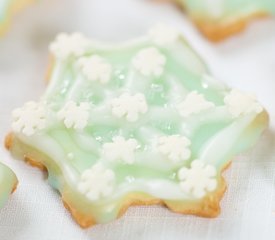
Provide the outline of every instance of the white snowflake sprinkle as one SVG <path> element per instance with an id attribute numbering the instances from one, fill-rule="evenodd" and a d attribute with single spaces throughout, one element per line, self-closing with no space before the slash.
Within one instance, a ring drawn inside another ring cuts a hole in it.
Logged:
<path id="1" fill-rule="evenodd" d="M 180 187 L 185 193 L 190 194 L 194 197 L 199 199 L 200 198 L 204 197 L 207 193 L 208 192 L 214 191 L 217 187 L 217 182 L 216 178 L 217 172 L 215 167 L 210 165 L 207 165 L 203 162 L 199 160 L 194 160 L 191 164 L 191 168 L 187 168 L 185 167 L 181 168 L 178 172 L 178 177 L 180 181 Z"/>
<path id="2" fill-rule="evenodd" d="M 213 107 L 216 106 L 211 102 L 207 101 L 202 94 L 200 94 L 195 91 L 193 91 L 188 94 L 183 102 L 179 104 L 178 109 L 181 116 L 186 117 L 191 116 L 189 115 L 195 114 Z"/>
<path id="3" fill-rule="evenodd" d="M 138 71 L 145 76 L 153 76 L 158 77 L 162 75 L 164 70 L 164 66 L 166 62 L 166 57 L 162 54 L 161 54 L 159 50 L 153 47 L 151 47 L 140 50 L 134 58 L 132 62 L 134 68 Z"/>
<path id="4" fill-rule="evenodd" d="M 41 103 L 31 101 L 26 103 L 25 104 L 22 108 L 15 109 L 12 113 L 13 120 L 12 127 L 13 131 L 16 132 L 22 132 L 24 135 L 29 136 L 33 135 L 36 131 L 44 129 L 46 126 L 46 112 L 45 105 Z"/>
<path id="5" fill-rule="evenodd" d="M 251 113 L 255 113 L 260 114 L 263 110 L 263 108 L 259 102 L 257 101 L 255 96 L 250 94 L 247 94 L 235 89 L 234 89 L 224 98 L 224 102 L 232 116 L 236 118 L 242 115 L 248 114 Z"/>
<path id="6" fill-rule="evenodd" d="M 160 153 L 167 156 L 169 160 L 175 163 L 178 163 L 189 159 L 191 155 L 191 151 L 190 151 L 189 147 L 191 143 L 189 139 L 183 136 L 176 135 L 172 135 L 170 136 L 163 136 L 158 139 L 158 146 L 157 146 Z"/>
<path id="7" fill-rule="evenodd" d="M 113 138 L 113 142 L 103 144 L 103 153 L 104 157 L 110 161 L 120 161 L 127 164 L 133 164 L 135 160 L 135 158 L 134 153 L 138 145 L 137 141 L 135 139 L 131 139 L 125 140 L 122 136 L 118 136 Z"/>
<path id="8" fill-rule="evenodd" d="M 94 201 L 98 200 L 101 198 L 106 197 L 112 194 L 114 189 L 115 177 L 115 173 L 110 169 L 106 169 L 101 163 L 97 163 L 91 168 L 84 171 L 81 176 L 80 181 L 78 185 L 78 190 L 88 198 L 89 200 Z"/>
<path id="9" fill-rule="evenodd" d="M 74 33 L 70 35 L 69 35 L 65 33 L 62 33 L 57 36 L 55 42 L 51 43 L 49 48 L 50 52 L 54 54 L 57 58 L 61 59 L 65 59 L 72 56 L 79 56 L 83 55 L 89 43 L 89 41 L 80 33 Z"/>
<path id="10" fill-rule="evenodd" d="M 126 119 L 130 122 L 134 122 L 138 120 L 140 112 L 142 114 L 147 113 L 148 109 L 148 108 L 145 97 L 143 94 L 139 93 L 134 95 L 130 95 L 129 93 L 125 93 L 123 94 L 117 98 L 113 99 L 111 102 L 112 114 L 117 117 L 119 118 L 126 117 Z"/>
<path id="11" fill-rule="evenodd" d="M 64 122 L 65 126 L 68 128 L 80 129 L 84 129 L 87 126 L 89 117 L 89 103 L 83 102 L 78 105 L 74 101 L 70 101 L 65 104 L 65 105 L 57 114 L 58 119 Z"/>
<path id="12" fill-rule="evenodd" d="M 176 42 L 179 37 L 179 32 L 178 30 L 170 26 L 162 24 L 158 24 L 150 30 L 149 31 L 149 36 L 152 41 L 156 44 L 162 46 L 168 45 L 173 43 Z"/>
<path id="13" fill-rule="evenodd" d="M 97 81 L 103 84 L 108 83 L 111 77 L 112 67 L 105 59 L 97 55 L 94 55 L 90 57 L 83 57 L 78 60 L 78 64 L 81 68 L 82 72 L 87 79 L 91 81 Z"/>

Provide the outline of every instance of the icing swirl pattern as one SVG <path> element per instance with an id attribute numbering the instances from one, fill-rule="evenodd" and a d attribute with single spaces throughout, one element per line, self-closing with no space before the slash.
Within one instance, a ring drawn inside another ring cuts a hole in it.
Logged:
<path id="1" fill-rule="evenodd" d="M 254 97 L 236 90 L 232 90 L 210 77 L 206 66 L 178 31 L 170 40 L 165 34 L 160 34 L 159 27 L 150 31 L 148 36 L 116 46 L 105 45 L 88 39 L 78 34 L 58 36 L 56 40 L 49 48 L 54 58 L 49 85 L 40 103 L 27 104 L 14 112 L 13 129 L 13 143 L 9 146 L 11 151 L 22 157 L 26 156 L 46 166 L 49 172 L 49 182 L 61 192 L 63 200 L 79 223 L 84 227 L 97 223 L 108 222 L 118 217 L 123 206 L 132 202 L 153 203 L 163 201 L 172 211 L 183 212 L 192 212 L 197 215 L 214 216 L 219 212 L 218 204 L 225 186 L 221 173 L 232 157 L 253 145 L 267 125 L 267 114 Z M 216 203 L 211 210 L 204 206 Z M 191 211 L 185 207 L 193 203 Z M 241 103 L 236 105 L 236 97 Z"/>

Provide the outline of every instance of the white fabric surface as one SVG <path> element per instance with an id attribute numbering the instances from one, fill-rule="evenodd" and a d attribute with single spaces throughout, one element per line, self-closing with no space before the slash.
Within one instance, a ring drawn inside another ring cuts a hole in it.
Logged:
<path id="1" fill-rule="evenodd" d="M 197 217 L 174 214 L 164 208 L 156 206 L 144 207 L 133 207 L 120 219 L 109 224 L 96 226 L 87 230 L 81 229 L 72 219 L 69 213 L 64 209 L 59 196 L 46 182 L 46 176 L 36 169 L 28 166 L 23 162 L 12 159 L 2 145 L 0 149 L 0 159 L 15 171 L 20 181 L 17 191 L 13 194 L 8 203 L 0 212 L 0 240 L 134 240 L 154 240 L 207 239 L 211 240 L 234 239 L 275 239 L 275 128 L 275 21 L 270 19 L 256 22 L 249 27 L 246 32 L 220 44 L 212 44 L 200 36 L 198 32 L 179 10 L 168 4 L 158 4 L 148 0 L 41 0 L 16 16 L 9 32 L 0 42 L 0 136 L 2 140 L 9 130 L 10 122 L 10 112 L 28 100 L 37 100 L 45 88 L 44 76 L 47 62 L 47 45 L 59 31 L 81 31 L 92 37 L 108 41 L 125 40 L 145 33 L 150 25 L 156 22 L 164 22 L 177 25 L 202 55 L 216 76 L 229 84 L 247 91 L 255 92 L 260 100 L 270 113 L 271 126 L 253 150 L 234 159 L 232 166 L 225 174 L 228 185 L 228 189 L 221 203 L 222 209 L 221 215 L 215 219 L 205 219 Z"/>

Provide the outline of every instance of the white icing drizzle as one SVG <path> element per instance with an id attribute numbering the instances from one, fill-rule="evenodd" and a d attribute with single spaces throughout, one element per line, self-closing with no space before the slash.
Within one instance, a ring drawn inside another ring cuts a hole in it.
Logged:
<path id="1" fill-rule="evenodd" d="M 118 136 L 113 138 L 113 142 L 103 144 L 103 155 L 104 159 L 106 159 L 110 161 L 119 161 L 128 164 L 132 164 L 135 162 L 135 158 L 134 153 L 136 149 L 138 146 L 136 139 L 131 139 L 125 140 L 124 137 Z"/>
<path id="2" fill-rule="evenodd" d="M 166 155 L 168 159 L 174 163 L 177 163 L 188 160 L 190 158 L 191 154 L 189 147 L 191 145 L 191 141 L 187 138 L 183 136 L 176 135 L 172 135 L 170 136 L 165 136 L 159 137 L 157 146 L 158 150 L 161 154 Z"/>
<path id="3" fill-rule="evenodd" d="M 98 55 L 93 55 L 90 57 L 83 57 L 78 60 L 77 65 L 80 67 L 83 74 L 88 80 L 93 81 L 97 81 L 103 84 L 104 84 L 110 81 L 112 70 L 112 66 L 105 59 Z"/>
<path id="4" fill-rule="evenodd" d="M 65 33 L 60 33 L 56 38 L 54 42 L 50 44 L 49 48 L 50 52 L 60 59 L 65 59 L 72 56 L 79 56 L 83 55 L 89 43 L 89 41 L 80 33 L 74 33 L 70 35 L 69 35 Z"/>
<path id="5" fill-rule="evenodd" d="M 30 136 L 36 133 L 36 131 L 44 129 L 46 126 L 46 110 L 44 104 L 39 102 L 30 101 L 30 102 L 25 103 L 23 107 L 15 109 L 12 113 L 13 121 L 12 125 L 12 129 L 13 131 L 18 133 L 22 132 L 25 136 Z"/>
<path id="6" fill-rule="evenodd" d="M 255 96 L 251 94 L 244 93 L 238 90 L 234 89 L 224 98 L 224 103 L 225 103 L 228 109 L 228 110 L 234 118 L 236 118 L 240 116 L 252 113 L 258 114 L 262 112 L 263 108 L 259 102 L 257 101 Z"/>
<path id="7" fill-rule="evenodd" d="M 160 46 L 166 46 L 175 43 L 178 39 L 180 35 L 178 30 L 168 25 L 163 24 L 159 24 L 150 29 L 149 32 L 149 36 L 152 41 L 156 44 Z"/>
<path id="8" fill-rule="evenodd" d="M 83 102 L 78 105 L 74 101 L 70 101 L 65 104 L 65 105 L 57 114 L 57 118 L 62 121 L 63 121 L 66 127 L 69 128 L 79 129 L 83 129 L 87 126 L 89 117 L 89 103 Z"/>
<path id="9" fill-rule="evenodd" d="M 88 198 L 89 200 L 94 201 L 98 200 L 101 198 L 111 195 L 114 189 L 115 178 L 115 174 L 111 169 L 107 169 L 101 164 L 103 163 L 97 163 L 91 168 L 84 171 L 81 176 L 80 181 L 78 185 L 78 190 Z"/>
<path id="10" fill-rule="evenodd" d="M 217 79 L 210 75 L 208 74 L 210 73 L 206 73 L 202 74 L 202 81 L 206 83 L 207 85 L 217 89 L 218 90 L 222 91 L 226 91 L 226 87 L 224 83 L 221 81 Z"/>
<path id="11" fill-rule="evenodd" d="M 50 136 L 41 134 L 36 134 L 31 136 L 31 138 L 22 134 L 18 134 L 17 137 L 23 142 L 37 149 L 43 149 L 49 158 L 54 159 L 56 164 L 60 167 L 60 171 L 62 172 L 62 175 L 67 183 L 72 186 L 76 186 L 74 185 L 78 182 L 79 176 L 79 172 L 73 167 L 65 161 L 63 160 L 68 157 L 67 154 L 68 154 L 56 140 Z"/>
<path id="12" fill-rule="evenodd" d="M 136 95 L 130 95 L 129 93 L 125 93 L 120 96 L 119 97 L 112 100 L 111 101 L 112 114 L 116 117 L 119 118 L 125 117 L 127 121 L 132 122 L 134 122 L 138 120 L 140 112 L 142 114 L 147 113 L 148 109 L 148 108 L 144 94 L 140 93 L 134 94 Z"/>
<path id="13" fill-rule="evenodd" d="M 132 63 L 134 68 L 142 74 L 142 75 L 147 76 L 153 76 L 158 77 L 162 75 L 164 70 L 164 66 L 166 62 L 166 58 L 165 57 L 157 48 L 153 47 L 149 47 L 143 49 L 139 51 L 135 57 L 133 59 Z"/>
<path id="14" fill-rule="evenodd" d="M 236 119 L 228 126 L 224 128 L 208 140 L 205 144 L 201 151 L 199 152 L 200 160 L 216 166 L 220 170 L 223 168 L 230 158 L 236 154 L 240 152 L 234 152 L 230 154 L 231 150 L 235 148 L 240 141 L 250 141 L 243 136 L 242 135 L 247 131 L 247 127 L 254 121 L 257 116 L 253 115 L 247 115 L 241 118 Z"/>
<path id="15" fill-rule="evenodd" d="M 203 162 L 199 160 L 193 160 L 190 168 L 182 167 L 178 172 L 178 177 L 180 181 L 180 188 L 185 192 L 192 195 L 192 196 L 196 198 L 200 198 L 204 197 L 207 193 L 215 190 L 217 186 L 217 182 L 216 178 L 217 172 L 215 167 L 211 165 L 207 165 Z"/>
<path id="16" fill-rule="evenodd" d="M 190 92 L 186 97 L 185 100 L 178 105 L 178 109 L 181 116 L 186 117 L 191 116 L 189 115 L 195 114 L 213 107 L 215 106 L 213 103 L 206 100 L 203 95 L 195 91 L 192 91 L 194 92 Z"/>
<path id="17" fill-rule="evenodd" d="M 127 69 L 128 64 L 117 59 L 112 67 L 107 59 L 115 59 L 117 53 L 111 54 L 116 48 L 91 43 L 91 49 L 87 51 L 88 42 L 83 36 L 83 42 L 77 43 L 72 40 L 63 50 L 61 42 L 70 36 L 60 38 L 51 49 L 57 57 L 52 77 L 45 98 L 54 96 L 61 86 L 66 83 L 67 91 L 57 104 L 64 107 L 56 114 L 67 128 L 84 129 L 88 124 L 93 126 L 92 130 L 87 128 L 83 131 L 68 131 L 53 117 L 50 124 L 55 124 L 58 128 L 42 134 L 37 134 L 29 138 L 22 134 L 16 134 L 23 142 L 45 153 L 56 162 L 66 183 L 79 191 L 93 201 L 100 200 L 104 197 L 109 196 L 101 202 L 104 210 L 105 200 L 114 205 L 119 204 L 118 199 L 131 192 L 141 192 L 165 199 L 185 200 L 204 197 L 207 192 L 215 190 L 217 183 L 217 173 L 233 154 L 235 144 L 239 143 L 243 133 L 255 117 L 250 115 L 236 119 L 232 118 L 229 113 L 232 102 L 229 95 L 224 99 L 226 106 L 217 107 L 211 102 L 207 101 L 203 95 L 195 91 L 188 94 L 189 90 L 185 85 L 181 78 L 192 74 L 200 79 L 205 90 L 220 91 L 219 99 L 228 88 L 219 88 L 215 81 L 208 76 L 206 67 L 185 42 L 176 42 L 179 36 L 175 32 L 169 35 L 167 30 L 160 28 L 150 31 L 149 37 L 127 44 L 121 50 L 132 51 L 131 46 L 135 49 L 142 45 L 141 50 L 135 55 L 128 57 L 132 62 L 133 69 Z M 191 142 L 186 136 L 192 139 L 197 129 L 213 122 L 228 122 L 229 126 L 208 137 L 198 151 L 194 146 L 194 154 L 191 154 Z M 165 102 L 161 101 L 152 94 L 151 89 L 153 78 L 161 76 L 164 72 L 166 61 L 164 54 L 155 47 L 142 48 L 151 44 L 150 40 L 159 45 L 164 52 L 170 51 L 167 55 L 179 67 L 174 69 L 167 68 L 164 78 L 159 80 L 167 85 L 156 84 Z M 94 84 L 90 94 L 98 94 L 100 99 L 99 103 L 95 102 L 92 108 L 87 102 L 78 103 L 77 99 L 89 97 L 83 88 L 88 86 L 87 80 L 104 84 L 117 77 L 117 72 L 121 70 L 122 78 L 119 88 L 115 87 L 111 84 L 104 85 Z M 203 118 L 182 119 L 179 115 L 186 117 L 213 107 L 213 111 L 204 112 Z M 123 163 L 125 170 L 114 173 L 110 168 L 116 166 L 115 162 Z M 97 161 L 95 165 L 81 174 L 83 167 Z M 92 49 L 102 52 L 102 56 L 92 55 Z M 143 166 L 144 172 L 136 175 L 135 170 Z M 200 159 L 192 163 L 193 155 Z M 118 135 L 111 140 L 104 140 L 114 135 Z M 142 120 L 138 123 L 127 123 L 123 120 L 131 122 Z M 182 167 L 190 163 L 190 168 Z M 129 136 L 126 139 L 120 135 Z M 75 60 L 69 58 L 77 56 Z M 76 100 L 66 103 L 70 99 Z M 50 116 L 56 113 L 50 112 Z M 120 117 L 122 121 L 115 119 Z M 185 124 L 181 125 L 183 119 Z M 184 100 L 182 96 L 187 96 Z M 73 145 L 73 149 L 68 148 Z M 177 176 L 179 181 L 175 181 Z"/>

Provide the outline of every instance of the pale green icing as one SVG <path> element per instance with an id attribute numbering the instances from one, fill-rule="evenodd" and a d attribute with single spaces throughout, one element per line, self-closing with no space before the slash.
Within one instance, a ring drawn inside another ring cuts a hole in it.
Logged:
<path id="1" fill-rule="evenodd" d="M 15 175 L 9 168 L 4 165 L 0 163 L 0 208 L 2 208 L 6 202 L 9 196 L 16 186 L 17 182 L 17 179 Z"/>
<path id="2" fill-rule="evenodd" d="M 112 72 L 110 81 L 105 84 L 89 81 L 80 70 L 76 63 L 79 57 L 70 56 L 64 60 L 55 59 L 48 87 L 42 101 L 47 102 L 47 123 L 45 128 L 30 136 L 17 132 L 13 133 L 22 143 L 15 142 L 12 151 L 21 157 L 26 154 L 41 161 L 48 168 L 50 184 L 59 190 L 74 207 L 81 212 L 94 217 L 97 222 L 107 222 L 117 218 L 123 199 L 127 194 L 137 192 L 142 193 L 165 200 L 185 201 L 194 199 L 192 196 L 180 190 L 177 172 L 183 166 L 189 167 L 191 162 L 196 159 L 216 167 L 218 173 L 216 178 L 219 179 L 222 168 L 237 154 L 253 145 L 267 124 L 265 113 L 259 114 L 253 112 L 233 118 L 224 104 L 224 97 L 230 92 L 228 88 L 212 79 L 204 77 L 208 74 L 207 67 L 181 36 L 175 43 L 163 46 L 159 46 L 146 37 L 116 46 L 104 45 L 94 42 L 90 42 L 82 56 L 101 56 L 112 65 Z M 96 201 L 91 201 L 82 195 L 77 188 L 82 172 L 101 161 L 105 167 L 112 169 L 116 176 L 115 185 L 113 194 Z M 132 93 L 144 93 L 148 106 L 148 111 L 144 114 L 140 114 L 137 122 L 128 122 L 125 118 L 119 119 L 112 115 L 109 101 L 121 95 L 125 91 Z M 178 135 L 187 137 L 191 142 L 190 148 L 191 156 L 186 162 L 172 163 L 162 154 L 157 151 L 154 145 L 155 139 L 160 136 L 170 135 Z M 166 59 L 163 75 L 156 77 L 144 76 L 132 67 L 132 61 L 137 52 L 147 47 L 155 47 Z M 102 146 L 117 136 L 122 136 L 126 139 L 137 139 L 138 147 L 135 153 L 135 161 L 132 165 L 117 161 L 111 162 L 102 157 Z M 59 111 L 70 100 L 90 103 L 88 125 L 82 130 L 68 129 L 56 116 Z M 215 107 L 184 118 L 178 113 L 177 106 L 192 90 L 204 95 L 207 100 L 213 103 Z M 72 159 L 67 154 L 73 154 Z"/>
<path id="3" fill-rule="evenodd" d="M 211 21 L 227 22 L 234 21 L 238 20 L 238 18 L 242 18 L 250 15 L 256 13 L 260 13 L 275 14 L 275 0 L 178 0 L 188 11 L 191 15 L 195 17 L 204 19 L 205 18 Z"/>

